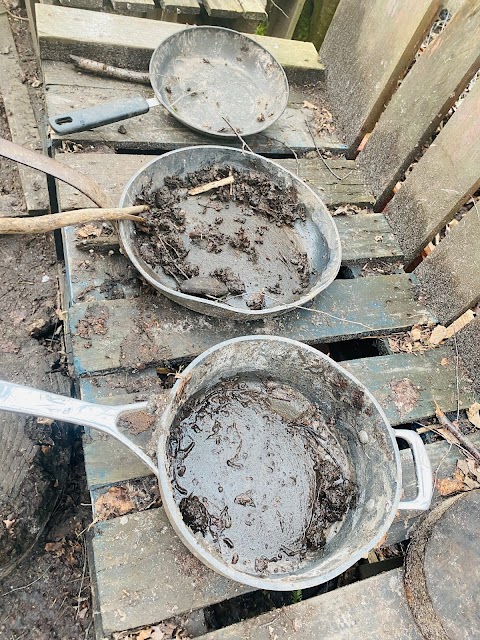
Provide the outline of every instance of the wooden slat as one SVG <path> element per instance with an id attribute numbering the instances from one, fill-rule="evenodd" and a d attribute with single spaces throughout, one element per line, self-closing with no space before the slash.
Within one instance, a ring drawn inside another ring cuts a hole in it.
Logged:
<path id="1" fill-rule="evenodd" d="M 373 203 L 372 196 L 365 187 L 362 174 L 356 167 L 355 162 L 340 158 L 329 159 L 329 164 L 342 181 L 335 179 L 318 159 L 301 158 L 297 161 L 288 159 L 274 159 L 277 163 L 294 173 L 313 188 L 327 205 L 336 206 L 343 204 L 368 205 Z M 133 174 L 154 158 L 150 155 L 128 154 L 105 154 L 101 153 L 81 154 L 56 154 L 57 160 L 95 179 L 113 202 L 118 202 L 125 185 Z M 68 210 L 90 206 L 90 200 L 71 187 L 58 182 L 62 210 Z M 379 234 L 387 234 L 381 242 L 376 242 L 377 247 L 381 252 L 382 246 L 393 248 L 393 236 L 387 232 L 389 227 L 380 222 Z M 346 216 L 338 216 L 334 219 L 341 225 Z M 381 216 L 376 214 L 375 220 L 381 220 Z M 397 244 L 396 255 L 400 255 Z M 365 257 L 369 257 L 370 252 L 366 252 Z"/>
<path id="2" fill-rule="evenodd" d="M 156 6 L 153 0 L 110 0 L 112 4 L 113 9 L 118 12 L 127 14 L 130 18 L 132 14 L 141 14 L 147 12 L 151 12 L 156 10 Z"/>
<path id="3" fill-rule="evenodd" d="M 398 81 L 410 63 L 423 36 L 430 26 L 439 5 L 439 0 L 376 0 L 369 2 L 354 2 L 342 0 L 337 9 L 320 51 L 320 57 L 328 71 L 326 80 L 327 98 L 343 131 L 345 141 L 353 155 L 365 133 L 372 130 L 385 104 L 395 89 Z"/>
<path id="4" fill-rule="evenodd" d="M 74 364 L 78 375 L 87 375 L 97 372 L 149 365 L 160 361 L 191 358 L 220 341 L 241 335 L 265 333 L 284 336 L 310 343 L 330 342 L 357 337 L 388 333 L 409 328 L 416 323 L 426 323 L 433 317 L 415 297 L 415 285 L 407 275 L 394 275 L 346 280 L 337 280 L 314 300 L 312 308 L 318 312 L 307 309 L 294 310 L 283 316 L 262 321 L 240 322 L 222 320 L 189 311 L 161 296 L 154 297 L 144 296 L 138 300 L 116 300 L 100 302 L 92 308 L 89 304 L 77 304 L 69 312 L 69 324 L 74 354 Z M 104 313 L 106 318 L 106 335 L 91 335 L 92 348 L 84 348 L 85 342 L 77 333 L 77 325 L 89 310 L 95 313 Z M 154 323 L 148 337 L 140 332 L 144 322 Z"/>
<path id="5" fill-rule="evenodd" d="M 43 146 L 30 100 L 27 88 L 24 82 L 24 75 L 21 69 L 15 44 L 9 25 L 8 16 L 4 8 L 0 6 L 0 40 L 2 51 L 0 58 L 0 93 L 2 97 L 12 141 L 39 152 L 43 154 Z M 44 174 L 40 172 L 18 164 L 18 170 L 23 191 L 27 211 L 32 214 L 45 213 L 49 211 L 50 205 L 46 178 Z"/>
<path id="6" fill-rule="evenodd" d="M 233 18 L 237 18 L 243 16 L 243 10 L 239 0 L 204 0 L 204 5 L 207 12 L 211 17 Z"/>
<path id="7" fill-rule="evenodd" d="M 458 333 L 456 337 L 457 346 L 461 360 L 469 373 L 473 381 L 473 385 L 477 394 L 477 398 L 480 402 L 480 369 L 479 365 L 480 359 L 480 315 L 477 315 L 475 319 L 471 322 Z"/>
<path id="8" fill-rule="evenodd" d="M 421 153 L 421 147 L 434 132 L 440 122 L 454 103 L 480 65 L 480 0 L 472 0 L 463 4 L 442 32 L 418 59 L 381 116 L 359 159 L 366 172 L 367 180 L 377 198 L 377 209 L 381 210 L 388 200 L 397 181 L 401 178 L 411 161 Z"/>
<path id="9" fill-rule="evenodd" d="M 39 4 L 37 8 L 37 25 L 42 59 L 66 61 L 69 54 L 81 55 L 107 63 L 139 70 L 146 70 L 153 50 L 168 36 L 184 28 L 184 25 L 104 13 L 92 14 L 86 11 Z M 297 76 L 312 81 L 322 80 L 324 73 L 324 66 L 318 62 L 317 53 L 312 43 L 293 41 L 264 36 L 248 35 L 253 39 L 259 42 L 272 53 L 284 67 L 290 79 Z"/>
<path id="10" fill-rule="evenodd" d="M 384 409 L 391 424 L 395 426 L 410 422 L 419 421 L 435 414 L 435 399 L 445 411 L 457 410 L 457 404 L 462 409 L 467 408 L 474 401 L 474 395 L 469 384 L 465 371 L 459 370 L 459 379 L 460 395 L 457 399 L 456 357 L 453 350 L 448 347 L 425 352 L 423 355 L 399 354 L 341 362 L 344 367 L 366 384 Z M 393 383 L 404 379 L 409 380 L 418 393 L 418 399 L 410 406 L 402 407 L 402 392 L 396 392 Z"/>
<path id="11" fill-rule="evenodd" d="M 474 305 L 480 300 L 480 208 L 478 204 L 476 208 L 472 208 L 425 260 L 418 266 L 415 272 L 421 283 L 427 304 L 432 309 L 443 324 L 448 324 Z"/>
<path id="12" fill-rule="evenodd" d="M 190 14 L 195 15 L 200 13 L 200 6 L 197 0 L 160 0 L 160 5 L 166 13 L 178 12 L 182 14 Z"/>
<path id="13" fill-rule="evenodd" d="M 476 82 L 473 88 L 432 144 L 407 176 L 400 189 L 385 209 L 385 214 L 405 252 L 406 262 L 412 261 L 453 216 L 456 212 L 480 186 L 480 82 Z"/>
<path id="14" fill-rule="evenodd" d="M 119 124 L 115 123 L 88 131 L 66 136 L 62 136 L 52 133 L 53 145 L 59 145 L 64 138 L 86 146 L 94 144 L 109 144 L 119 149 L 146 150 L 168 150 L 182 146 L 201 144 L 227 144 L 241 148 L 241 142 L 235 139 L 221 140 L 196 133 L 184 126 L 159 106 L 151 109 L 148 113 L 122 122 L 124 133 L 119 132 Z M 140 95 L 151 98 L 153 93 L 150 88 L 132 83 L 94 76 L 91 74 L 81 73 L 72 65 L 57 63 L 44 63 L 47 108 L 50 115 L 68 112 L 69 110 L 100 104 L 104 102 Z M 314 139 L 305 121 L 305 111 L 297 102 L 292 107 L 288 107 L 280 119 L 265 131 L 248 139 L 249 146 L 256 152 L 270 154 L 292 154 L 296 152 L 304 153 L 315 150 L 315 144 L 320 148 L 341 151 L 346 147 L 333 135 L 323 133 Z"/>
<path id="15" fill-rule="evenodd" d="M 242 8 L 243 15 L 243 19 L 257 22 L 262 20 L 266 20 L 268 16 L 265 10 L 265 5 L 266 3 L 261 0 L 238 0 Z"/>
<path id="16" fill-rule="evenodd" d="M 304 640 L 373 640 L 422 640 L 422 636 L 417 629 L 404 596 L 403 577 L 402 568 L 390 571 L 304 601 L 280 610 L 276 610 L 202 636 L 198 640 L 293 640 L 297 638 Z"/>
<path id="17" fill-rule="evenodd" d="M 103 0 L 58 0 L 62 6 L 81 9 L 102 11 L 103 7 Z M 49 4 L 53 4 L 53 2 L 49 2 Z"/>
<path id="18" fill-rule="evenodd" d="M 208 569 L 189 552 L 171 528 L 162 508 L 125 516 L 97 524 L 92 544 L 95 561 L 95 572 L 103 630 L 107 633 L 149 624 L 233 597 L 252 589 L 222 577 Z"/>
<path id="19" fill-rule="evenodd" d="M 294 33 L 297 24 L 305 4 L 305 0 L 278 0 L 271 8 L 268 18 L 267 34 L 276 37 L 291 39 Z"/>

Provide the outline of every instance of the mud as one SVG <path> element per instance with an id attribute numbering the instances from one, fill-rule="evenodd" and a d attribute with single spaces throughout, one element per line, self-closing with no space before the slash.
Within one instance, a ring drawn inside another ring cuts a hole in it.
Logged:
<path id="1" fill-rule="evenodd" d="M 242 571 L 255 575 L 282 574 L 292 572 L 307 564 L 311 555 L 324 547 L 340 528 L 347 512 L 356 502 L 356 488 L 354 475 L 345 452 L 333 431 L 334 425 L 327 423 L 317 407 L 294 388 L 265 379 L 244 376 L 221 381 L 205 395 L 193 399 L 187 404 L 172 430 L 167 444 L 170 461 L 170 474 L 175 498 L 186 524 L 226 561 Z"/>
<path id="2" fill-rule="evenodd" d="M 227 301 L 234 297 L 242 298 L 245 307 L 262 309 L 266 306 L 289 302 L 309 287 L 314 273 L 300 240 L 293 228 L 297 221 L 305 221 L 305 210 L 294 187 L 281 188 L 261 173 L 223 166 L 204 169 L 188 174 L 183 178 L 174 176 L 165 178 L 163 187 L 156 190 L 146 187 L 135 203 L 149 204 L 150 210 L 145 216 L 146 224 L 137 228 L 137 239 L 140 256 L 155 270 L 162 269 L 172 280 L 172 287 L 193 295 Z M 189 195 L 188 190 L 229 176 L 233 176 L 235 182 L 198 195 Z M 253 307 L 248 303 L 250 296 L 256 296 L 256 301 Z"/>

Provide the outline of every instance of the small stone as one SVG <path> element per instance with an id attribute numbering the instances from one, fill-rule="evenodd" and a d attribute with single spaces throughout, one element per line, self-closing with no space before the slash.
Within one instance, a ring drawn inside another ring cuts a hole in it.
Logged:
<path id="1" fill-rule="evenodd" d="M 48 275 L 44 275 L 42 278 L 41 282 L 44 283 L 46 283 L 50 281 L 50 277 Z"/>
<path id="2" fill-rule="evenodd" d="M 368 500 L 365 506 L 366 510 L 369 512 L 373 511 L 375 507 L 375 502 L 372 498 Z"/>
<path id="3" fill-rule="evenodd" d="M 125 135 L 127 134 L 127 130 L 126 128 L 123 124 L 119 126 L 117 130 L 119 134 Z"/>
<path id="4" fill-rule="evenodd" d="M 367 444 L 369 440 L 369 437 L 366 431 L 362 430 L 358 434 L 361 444 Z"/>
<path id="5" fill-rule="evenodd" d="M 229 291 L 226 285 L 215 278 L 208 276 L 195 276 L 184 281 L 180 285 L 180 291 L 183 293 L 195 296 L 203 297 L 208 296 L 215 298 L 220 298 L 228 295 Z"/>

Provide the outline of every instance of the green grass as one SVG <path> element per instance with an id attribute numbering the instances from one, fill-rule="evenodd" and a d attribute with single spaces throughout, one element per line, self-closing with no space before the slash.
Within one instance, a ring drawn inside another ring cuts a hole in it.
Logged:
<path id="1" fill-rule="evenodd" d="M 292 604 L 298 603 L 302 601 L 302 590 L 296 590 L 292 591 Z"/>

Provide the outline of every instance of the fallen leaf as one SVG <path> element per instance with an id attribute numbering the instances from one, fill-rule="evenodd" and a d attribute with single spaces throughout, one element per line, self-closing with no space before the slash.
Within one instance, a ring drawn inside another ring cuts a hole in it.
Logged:
<path id="1" fill-rule="evenodd" d="M 466 411 L 468 419 L 476 428 L 480 428 L 480 405 L 478 402 L 474 402 Z"/>
<path id="2" fill-rule="evenodd" d="M 149 629 L 144 629 L 140 630 L 137 636 L 137 640 L 146 640 L 151 638 L 151 628 L 147 628 Z"/>
<path id="3" fill-rule="evenodd" d="M 152 630 L 151 637 L 152 640 L 163 640 L 163 639 L 165 635 L 163 631 L 159 628 L 158 627 L 154 627 Z"/>
<path id="4" fill-rule="evenodd" d="M 408 378 L 404 378 L 401 380 L 391 382 L 390 386 L 393 392 L 393 400 L 401 418 L 411 412 L 418 402 L 419 394 L 418 388 Z"/>
<path id="5" fill-rule="evenodd" d="M 452 478 L 437 479 L 436 483 L 436 487 L 439 494 L 444 497 L 466 490 L 465 489 L 463 478 L 460 477 L 461 473 L 458 471 L 456 469 Z"/>
<path id="6" fill-rule="evenodd" d="M 430 335 L 429 343 L 433 345 L 437 345 L 441 343 L 447 336 L 447 329 L 441 325 L 437 325 L 432 332 L 431 337 Z"/>
<path id="7" fill-rule="evenodd" d="M 303 108 L 305 108 L 313 110 L 318 110 L 318 107 L 312 103 L 308 101 L 304 101 L 303 104 Z"/>
<path id="8" fill-rule="evenodd" d="M 11 531 L 12 528 L 16 521 L 16 519 L 6 519 L 2 521 L 7 531 Z"/>
<path id="9" fill-rule="evenodd" d="M 422 331 L 420 327 L 416 325 L 410 330 L 410 335 L 413 341 L 418 341 L 421 339 L 422 335 Z"/>
<path id="10" fill-rule="evenodd" d="M 46 552 L 50 552 L 55 553 L 57 557 L 59 557 L 63 555 L 65 551 L 64 544 L 65 546 L 65 541 L 63 540 L 59 542 L 52 542 L 46 543 L 44 549 Z"/>
<path id="11" fill-rule="evenodd" d="M 102 226 L 97 226 L 93 224 L 87 224 L 76 230 L 76 235 L 83 238 L 92 237 L 96 237 L 100 236 L 102 232 Z"/>
<path id="12" fill-rule="evenodd" d="M 434 429 L 438 433 L 448 442 L 452 444 L 458 445 L 460 444 L 458 440 L 448 429 L 442 427 L 438 427 Z"/>
<path id="13" fill-rule="evenodd" d="M 447 366 L 448 366 L 449 362 L 448 358 L 445 357 L 441 359 L 440 365 L 444 367 Z"/>
<path id="14" fill-rule="evenodd" d="M 98 498 L 95 503 L 95 509 L 98 520 L 106 520 L 111 517 L 124 515 L 134 510 L 135 510 L 135 504 L 124 487 L 119 487 L 115 486 L 109 488 L 109 490 Z"/>

